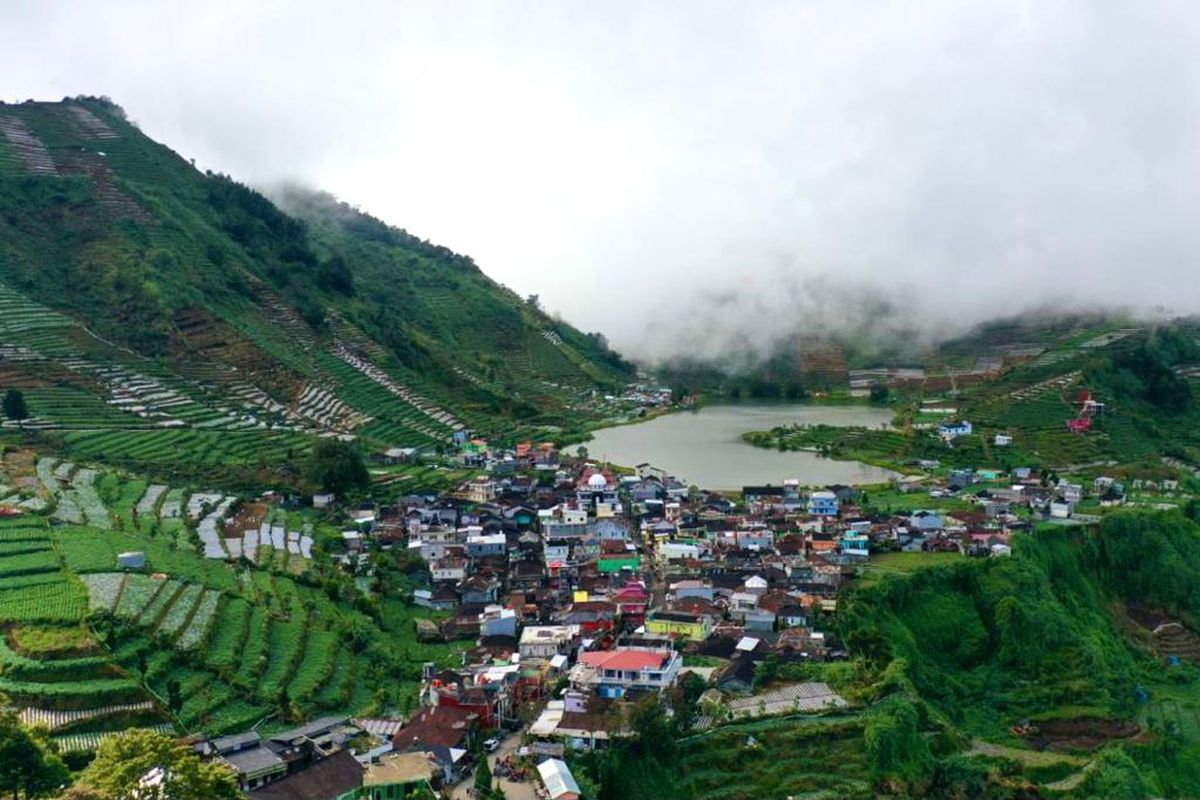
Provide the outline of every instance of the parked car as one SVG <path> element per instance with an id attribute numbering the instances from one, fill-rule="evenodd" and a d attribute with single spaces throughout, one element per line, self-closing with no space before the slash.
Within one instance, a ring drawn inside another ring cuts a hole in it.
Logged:
<path id="1" fill-rule="evenodd" d="M 501 743 L 499 739 L 495 737 L 491 737 L 483 742 L 483 747 L 486 752 L 494 752 L 499 748 Z"/>

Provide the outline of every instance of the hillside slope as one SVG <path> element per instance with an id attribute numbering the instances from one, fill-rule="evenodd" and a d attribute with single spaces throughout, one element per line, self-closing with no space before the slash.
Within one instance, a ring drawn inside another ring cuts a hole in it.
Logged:
<path id="1" fill-rule="evenodd" d="M 627 380 L 631 369 L 597 335 L 583 335 L 486 277 L 470 259 L 386 225 L 324 195 L 290 190 L 283 199 L 296 216 L 225 176 L 201 173 L 174 152 L 144 136 L 115 105 L 96 99 L 0 105 L 0 386 L 25 389 L 37 427 L 62 431 L 66 443 L 88 455 L 148 467 L 175 460 L 184 444 L 198 463 L 245 463 L 253 471 L 323 435 L 355 436 L 372 446 L 439 446 L 461 429 L 514 438 L 585 424 L 608 413 L 596 397 Z"/>

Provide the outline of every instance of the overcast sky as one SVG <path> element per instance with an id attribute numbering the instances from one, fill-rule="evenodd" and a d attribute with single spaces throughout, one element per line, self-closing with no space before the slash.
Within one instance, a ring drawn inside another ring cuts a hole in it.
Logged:
<path id="1" fill-rule="evenodd" d="M 10 101 L 87 93 L 110 95 L 146 132 L 199 164 L 264 187 L 290 178 L 320 187 L 394 224 L 473 256 L 488 274 L 637 355 L 761 348 L 797 326 L 820 329 L 861 321 L 887 300 L 905 316 L 950 326 L 1035 305 L 1092 302 L 1200 308 L 1200 6 L 1193 1 L 835 2 L 469 2 L 308 4 L 289 2 L 7 2 L 0 6 L 0 98 Z"/>

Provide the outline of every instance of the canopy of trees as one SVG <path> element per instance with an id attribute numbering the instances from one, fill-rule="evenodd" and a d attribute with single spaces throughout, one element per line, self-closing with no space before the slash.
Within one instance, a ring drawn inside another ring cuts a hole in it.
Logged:
<path id="1" fill-rule="evenodd" d="M 144 730 L 132 730 L 102 741 L 91 764 L 81 774 L 78 786 L 68 796 L 68 800 L 122 800 L 138 796 L 139 783 L 152 771 L 161 770 L 161 792 L 157 796 L 174 800 L 239 800 L 242 796 L 234 773 L 223 765 L 202 763 L 189 748 L 178 744 L 168 736 Z"/>
<path id="2" fill-rule="evenodd" d="M 6 417 L 11 420 L 20 421 L 27 419 L 29 415 L 28 409 L 24 395 L 19 389 L 11 388 L 6 391 L 3 400 L 3 410 Z"/>
<path id="3" fill-rule="evenodd" d="M 15 712 L 5 711 L 0 714 L 0 795 L 17 800 L 45 797 L 56 793 L 69 782 L 69 771 L 50 744 L 47 732 L 43 729 L 33 729 L 23 726 Z M 8 702 L 5 698 L 0 697 L 0 706 Z"/>
<path id="4" fill-rule="evenodd" d="M 325 439 L 316 444 L 307 466 L 306 476 L 311 482 L 326 491 L 343 494 L 348 491 L 366 489 L 370 482 L 369 474 L 361 454 L 355 445 L 333 439 Z"/>

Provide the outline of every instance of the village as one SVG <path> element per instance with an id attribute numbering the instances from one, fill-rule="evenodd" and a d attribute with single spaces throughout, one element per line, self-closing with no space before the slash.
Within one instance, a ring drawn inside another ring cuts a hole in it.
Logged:
<path id="1" fill-rule="evenodd" d="M 472 776 L 484 762 L 507 798 L 571 800 L 581 793 L 565 757 L 633 734 L 629 711 L 650 697 L 665 714 L 685 717 L 695 733 L 747 716 L 839 714 L 850 704 L 821 677 L 849 656 L 836 634 L 839 587 L 938 558 L 1001 558 L 1010 554 L 1013 534 L 1043 523 L 1078 524 L 1096 518 L 1080 509 L 1125 503 L 1125 486 L 1099 474 L 1086 485 L 1018 466 L 1010 471 L 945 469 L 936 461 L 923 460 L 885 486 L 803 486 L 791 479 L 732 492 L 705 492 L 646 462 L 628 470 L 560 452 L 553 444 L 525 442 L 509 449 L 462 435 L 457 458 L 476 473 L 450 493 L 406 495 L 393 504 L 340 504 L 336 495 L 318 495 L 313 502 L 347 521 L 337 559 L 346 571 L 362 573 L 372 552 L 403 550 L 423 571 L 409 601 L 430 614 L 414 620 L 412 635 L 425 642 L 468 642 L 457 667 L 422 669 L 417 708 L 405 718 L 328 717 L 270 737 L 253 732 L 196 740 L 196 752 L 234 768 L 244 791 L 257 798 L 403 797 L 419 788 L 455 798 L 474 796 Z M 971 432 L 970 422 L 953 421 L 938 427 L 946 442 Z M 1130 488 L 1169 494 L 1179 488 L 1173 480 Z M 378 453 L 377 463 L 410 457 L 407 452 Z"/>

